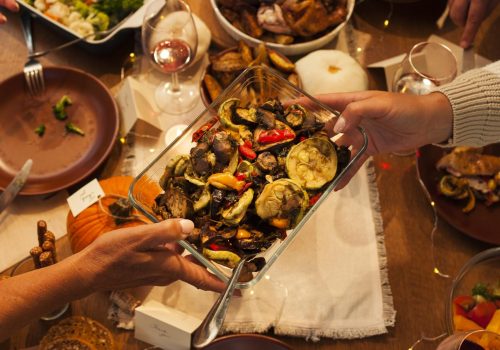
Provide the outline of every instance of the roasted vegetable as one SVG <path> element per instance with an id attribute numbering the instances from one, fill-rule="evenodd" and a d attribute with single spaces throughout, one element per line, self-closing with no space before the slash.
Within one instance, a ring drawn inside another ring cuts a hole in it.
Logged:
<path id="1" fill-rule="evenodd" d="M 294 71 L 295 69 L 295 64 L 291 61 L 285 56 L 281 54 L 276 51 L 270 49 L 266 49 L 268 50 L 268 55 L 270 60 L 273 64 L 275 66 L 280 70 L 284 72 L 290 73 Z"/>
<path id="2" fill-rule="evenodd" d="M 79 127 L 73 123 L 72 122 L 68 122 L 65 124 L 65 128 L 68 133 L 74 133 L 84 137 L 85 133 L 80 127 Z"/>
<path id="3" fill-rule="evenodd" d="M 207 73 L 203 78 L 203 81 L 212 101 L 213 101 L 219 96 L 223 89 L 222 88 L 218 81 L 211 75 Z"/>
<path id="4" fill-rule="evenodd" d="M 66 110 L 66 107 L 72 105 L 72 101 L 69 96 L 65 95 L 63 95 L 59 101 L 53 106 L 52 110 L 54 115 L 56 119 L 61 120 L 66 120 L 68 117 Z"/>
<path id="5" fill-rule="evenodd" d="M 295 139 L 296 134 L 289 126 L 282 122 L 276 119 L 276 128 L 271 130 L 266 130 L 262 128 L 257 128 L 254 132 L 254 142 L 256 146 L 256 150 L 259 152 L 270 150 L 279 146 L 283 146 L 289 143 Z"/>
<path id="6" fill-rule="evenodd" d="M 300 185 L 290 179 L 280 179 L 266 185 L 256 201 L 255 206 L 257 215 L 262 219 L 268 221 L 272 225 L 277 219 L 288 220 L 286 227 L 279 227 L 281 228 L 292 229 L 300 221 L 309 205 L 309 198 L 307 192 L 302 189 Z"/>
<path id="7" fill-rule="evenodd" d="M 234 226 L 238 225 L 245 215 L 248 208 L 252 202 L 253 198 L 254 192 L 250 187 L 249 189 L 245 191 L 236 204 L 232 206 L 227 209 L 223 210 L 222 215 L 224 221 L 227 225 Z"/>
<path id="8" fill-rule="evenodd" d="M 286 158 L 286 168 L 288 176 L 307 189 L 319 189 L 335 177 L 337 170 L 337 156 L 335 148 L 332 142 L 327 137 L 311 137 L 292 147 Z"/>
<path id="9" fill-rule="evenodd" d="M 35 128 L 34 132 L 39 136 L 42 137 L 44 134 L 46 130 L 46 128 L 45 124 L 41 123 L 43 124 L 41 124 Z"/>

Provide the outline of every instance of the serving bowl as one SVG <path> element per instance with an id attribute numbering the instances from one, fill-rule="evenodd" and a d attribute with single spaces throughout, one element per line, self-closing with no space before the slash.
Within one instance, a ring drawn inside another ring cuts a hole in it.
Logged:
<path id="1" fill-rule="evenodd" d="M 337 117 L 339 113 L 330 109 L 300 89 L 294 86 L 271 69 L 263 66 L 256 66 L 247 69 L 200 115 L 194 120 L 192 124 L 135 178 L 129 190 L 129 197 L 132 204 L 154 222 L 158 223 L 159 219 L 151 207 L 146 204 L 141 188 L 152 183 L 158 185 L 167 164 L 171 160 L 180 155 L 189 154 L 190 150 L 196 143 L 192 143 L 192 136 L 200 130 L 206 130 L 216 125 L 218 120 L 216 112 L 221 104 L 231 98 L 238 98 L 243 105 L 257 98 L 257 102 L 263 103 L 268 98 L 277 98 L 283 103 L 301 98 L 302 105 L 307 105 L 308 112 L 321 122 Z M 246 282 L 239 282 L 236 288 L 249 288 L 258 282 L 299 232 L 302 227 L 330 193 L 343 178 L 367 147 L 367 137 L 362 129 L 359 129 L 361 144 L 353 145 L 350 159 L 332 181 L 325 185 L 324 191 L 317 197 L 317 201 L 309 207 L 302 219 L 297 223 L 293 229 L 287 231 L 285 239 L 276 239 L 269 248 L 259 254 L 259 257 L 264 259 L 265 263 L 260 271 L 253 273 L 253 278 Z M 192 245 L 186 241 L 179 241 L 179 244 L 200 261 L 206 267 L 224 281 L 228 280 L 232 270 L 208 259 L 203 255 Z M 259 85 L 259 94 L 250 96 L 247 92 L 251 85 Z"/>
<path id="2" fill-rule="evenodd" d="M 355 0 L 347 0 L 347 15 L 345 21 L 341 23 L 324 35 L 309 41 L 289 44 L 288 45 L 269 42 L 265 42 L 266 46 L 279 52 L 285 55 L 290 55 L 290 56 L 308 53 L 324 46 L 333 40 L 341 31 L 352 15 L 354 8 Z M 234 26 L 224 16 L 221 12 L 217 4 L 217 0 L 210 0 L 214 12 L 220 24 L 229 35 L 236 40 L 243 40 L 249 44 L 255 46 L 263 41 L 253 37 L 245 33 Z"/>
<path id="3" fill-rule="evenodd" d="M 455 299 L 460 296 L 471 296 L 473 288 L 479 283 L 489 286 L 497 286 L 500 282 L 500 246 L 482 251 L 474 256 L 463 265 L 456 276 L 453 280 L 450 291 L 449 298 L 446 305 L 446 324 L 448 333 L 452 334 L 457 331 L 469 331 L 474 329 L 463 329 L 457 326 L 459 321 L 457 318 L 457 313 L 454 309 L 456 303 Z M 500 305 L 497 305 L 497 313 L 500 313 Z M 465 321 L 464 325 L 467 327 L 472 325 Z"/>

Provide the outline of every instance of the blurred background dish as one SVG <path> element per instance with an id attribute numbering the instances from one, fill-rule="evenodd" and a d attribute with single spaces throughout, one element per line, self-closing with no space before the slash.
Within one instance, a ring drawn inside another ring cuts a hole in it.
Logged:
<path id="1" fill-rule="evenodd" d="M 500 222 L 500 202 L 487 206 L 481 201 L 477 201 L 474 209 L 467 213 L 463 212 L 464 206 L 466 202 L 446 197 L 439 193 L 439 183 L 441 179 L 446 172 L 437 169 L 437 164 L 440 159 L 450 151 L 446 149 L 432 145 L 428 145 L 419 149 L 417 157 L 417 174 L 424 188 L 429 194 L 431 199 L 435 204 L 436 210 L 440 217 L 458 230 L 471 237 L 487 243 L 496 244 L 500 244 L 499 226 Z M 500 154 L 500 144 L 495 144 L 484 148 L 484 154 Z"/>
<path id="2" fill-rule="evenodd" d="M 274 50 L 268 48 L 262 43 L 253 48 L 241 39 L 238 46 L 232 47 L 222 51 L 210 57 L 210 63 L 205 69 L 200 82 L 200 95 L 205 106 L 208 107 L 246 68 L 257 65 L 262 64 L 272 68 L 283 77 L 296 87 L 301 87 L 301 82 L 299 77 L 295 68 L 295 64 L 286 57 Z"/>
<path id="3" fill-rule="evenodd" d="M 231 335 L 220 337 L 207 346 L 202 349 L 205 350 L 253 350 L 257 349 L 262 350 L 293 350 L 290 346 L 278 340 L 271 337 L 255 334 L 238 334 L 234 335 Z"/>
<path id="4" fill-rule="evenodd" d="M 242 40 L 255 46 L 262 42 L 266 42 L 266 46 L 279 52 L 286 55 L 297 55 L 307 53 L 322 47 L 326 45 L 337 36 L 351 16 L 354 9 L 355 0 L 347 0 L 342 10 L 339 6 L 343 6 L 343 1 L 325 1 L 316 0 L 310 6 L 312 11 L 313 7 L 324 9 L 326 4 L 332 7 L 326 14 L 324 13 L 313 18 L 304 18 L 304 16 L 299 19 L 295 18 L 297 24 L 302 26 L 292 29 L 296 32 L 311 33 L 315 33 L 300 42 L 286 31 L 282 34 L 273 33 L 272 36 L 269 31 L 262 29 L 258 22 L 257 15 L 251 11 L 232 11 L 244 17 L 242 21 L 249 24 L 244 25 L 238 25 L 239 19 L 235 18 L 232 22 L 225 16 L 230 17 L 225 9 L 220 6 L 220 0 L 210 0 L 216 16 L 222 26 L 233 39 L 238 40 Z M 268 17 L 276 19 L 281 23 L 285 14 L 280 14 L 272 13 Z M 245 32 L 243 27 L 255 28 L 257 33 L 253 36 Z M 326 28 L 317 33 L 314 28 L 309 26 L 317 24 L 321 27 L 315 28 Z M 230 1 L 225 0 L 226 5 L 234 6 L 237 2 Z M 293 16 L 295 5 L 291 5 L 290 16 Z M 339 20 L 338 24 L 334 24 L 340 17 L 344 20 Z M 335 20 L 329 16 L 336 16 Z M 293 41 L 289 43 L 291 36 Z M 294 1 L 287 1 L 292 4 Z"/>
<path id="5" fill-rule="evenodd" d="M 5 188 L 16 172 L 28 157 L 33 159 L 33 166 L 29 177 L 20 194 L 25 195 L 45 194 L 69 187 L 84 179 L 98 169 L 110 153 L 118 134 L 119 124 L 118 108 L 108 88 L 94 76 L 76 69 L 64 67 L 44 67 L 46 89 L 43 95 L 35 99 L 30 97 L 24 86 L 24 74 L 20 73 L 0 83 L 1 98 L 0 103 L 0 119 L 2 126 L 0 133 L 2 146 L 0 150 L 0 189 Z M 70 96 L 73 105 L 67 107 L 68 116 L 66 120 L 57 120 L 51 108 L 65 95 Z M 83 136 L 66 131 L 66 122 L 71 122 L 84 132 Z M 40 136 L 36 131 L 43 124 L 46 131 Z"/>
<path id="6" fill-rule="evenodd" d="M 485 329 L 500 334 L 500 247 L 495 247 L 483 251 L 477 254 L 464 264 L 454 279 L 450 290 L 449 299 L 446 305 L 446 320 L 448 333 L 452 334 L 456 332 L 466 332 L 478 329 Z"/>

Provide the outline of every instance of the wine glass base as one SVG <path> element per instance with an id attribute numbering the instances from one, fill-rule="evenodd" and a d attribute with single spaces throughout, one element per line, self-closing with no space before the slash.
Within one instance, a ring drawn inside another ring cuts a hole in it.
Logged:
<path id="1" fill-rule="evenodd" d="M 183 114 L 193 109 L 197 105 L 199 93 L 198 87 L 196 84 L 189 82 L 183 82 L 179 90 L 176 91 L 172 90 L 172 85 L 170 82 L 158 87 L 155 92 L 155 100 L 157 105 L 164 113 L 178 115 Z"/>

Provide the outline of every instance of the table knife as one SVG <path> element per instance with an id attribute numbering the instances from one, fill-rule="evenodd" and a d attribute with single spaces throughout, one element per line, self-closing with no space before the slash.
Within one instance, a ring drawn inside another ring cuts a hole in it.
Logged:
<path id="1" fill-rule="evenodd" d="M 13 200 L 24 185 L 27 179 L 31 169 L 32 165 L 32 160 L 28 159 L 20 170 L 6 188 L 4 192 L 0 196 L 0 212 L 2 212 Z"/>
<path id="2" fill-rule="evenodd" d="M 468 48 L 463 50 L 462 61 L 462 73 L 464 73 L 467 71 L 475 68 L 475 53 L 473 48 L 472 46 Z"/>

